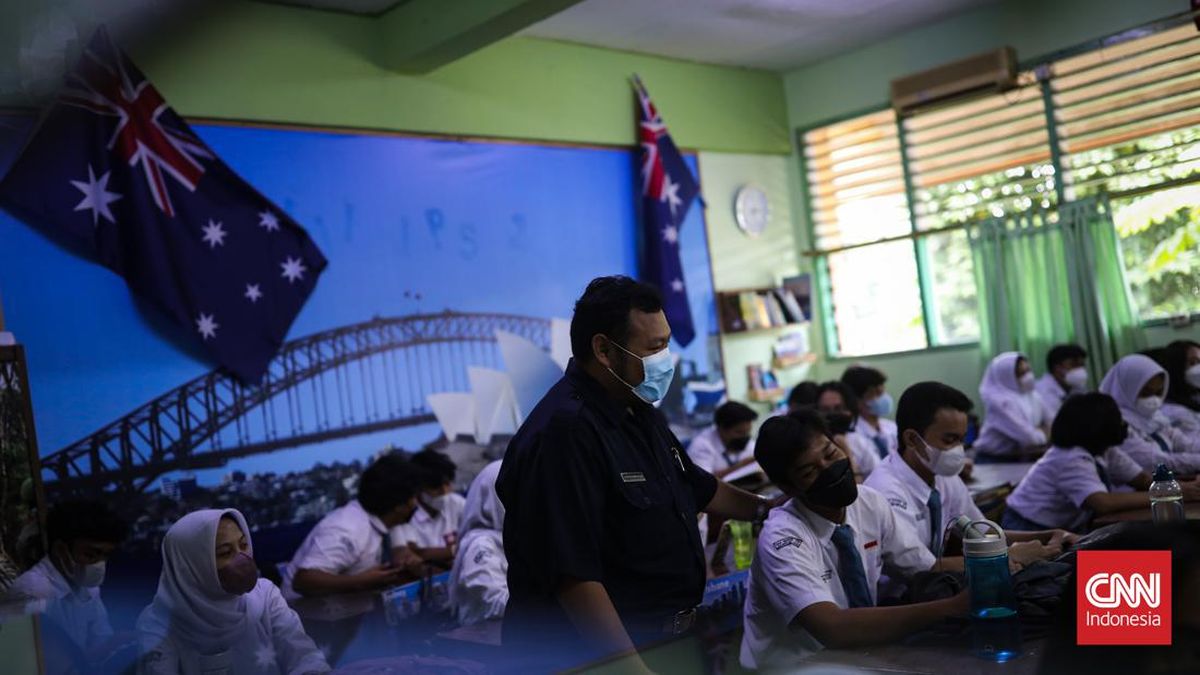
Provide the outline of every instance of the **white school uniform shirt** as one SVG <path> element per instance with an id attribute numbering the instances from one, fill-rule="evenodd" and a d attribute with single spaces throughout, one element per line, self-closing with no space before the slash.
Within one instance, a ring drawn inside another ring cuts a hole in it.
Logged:
<path id="1" fill-rule="evenodd" d="M 458 622 L 464 626 L 503 617 L 508 599 L 507 574 L 508 564 L 504 550 L 502 533 L 505 508 L 495 491 L 495 484 L 502 462 L 498 460 L 486 466 L 473 481 L 468 491 L 465 510 L 459 530 L 459 547 L 452 569 L 449 584 L 450 605 Z"/>
<path id="2" fill-rule="evenodd" d="M 311 569 L 339 575 L 358 574 L 390 560 L 392 554 L 383 551 L 383 540 L 387 529 L 379 518 L 367 512 L 356 499 L 343 506 L 327 514 L 309 533 L 283 572 L 283 596 L 305 616 L 351 616 L 369 612 L 374 606 L 375 594 L 351 594 L 306 598 L 294 590 L 292 583 L 296 570 Z"/>
<path id="3" fill-rule="evenodd" d="M 744 449 L 738 452 L 728 452 L 720 438 L 717 427 L 713 425 L 698 433 L 689 443 L 686 451 L 696 466 L 710 473 L 719 470 L 727 469 L 747 458 L 752 458 L 754 451 L 754 439 Z"/>
<path id="4" fill-rule="evenodd" d="M 1024 356 L 1017 352 L 1005 352 L 994 358 L 987 368 L 979 390 L 984 404 L 985 414 L 983 425 L 973 447 L 977 453 L 995 456 L 1011 456 L 1028 447 L 1043 445 L 1047 440 L 1045 433 L 1040 427 L 1048 420 L 1046 409 L 1040 397 L 1034 391 L 1022 392 L 1015 374 L 1016 362 Z"/>
<path id="5" fill-rule="evenodd" d="M 1074 393 L 1063 389 L 1062 385 L 1055 379 L 1052 373 L 1047 372 L 1036 381 L 1035 392 L 1040 399 L 1045 410 L 1047 420 L 1052 421 L 1057 415 L 1067 397 Z"/>
<path id="6" fill-rule="evenodd" d="M 1102 455 L 1095 458 L 1083 448 L 1060 448 L 1053 445 L 1035 464 L 1007 498 L 1007 507 L 1027 519 L 1048 528 L 1060 528 L 1078 532 L 1087 525 L 1093 514 L 1082 505 L 1091 494 L 1110 491 L 1101 479 L 1096 467 L 1097 463 L 1104 467 L 1113 488 L 1127 484 L 1142 472 L 1142 468 L 1118 448 L 1111 448 Z"/>
<path id="7" fill-rule="evenodd" d="M 1147 382 L 1161 374 L 1166 380 L 1165 385 L 1169 388 L 1170 382 L 1166 371 L 1153 360 L 1141 354 L 1133 354 L 1121 358 L 1107 373 L 1100 386 L 1100 392 L 1107 394 L 1115 400 L 1129 428 L 1128 437 L 1119 448 L 1149 473 L 1153 473 L 1158 464 L 1165 464 L 1178 474 L 1200 474 L 1200 435 L 1190 435 L 1173 428 L 1168 418 L 1160 411 L 1152 415 L 1147 415 L 1137 408 L 1138 395 Z"/>
<path id="8" fill-rule="evenodd" d="M 831 540 L 836 525 L 811 511 L 794 499 L 771 511 L 760 535 L 751 569 L 747 599 L 744 608 L 745 631 L 739 660 L 744 667 L 754 669 L 789 668 L 824 647 L 802 627 L 790 625 L 800 612 L 813 604 L 831 602 L 844 609 L 849 605 L 838 572 L 838 554 Z M 857 500 L 846 509 L 845 523 L 851 527 L 862 558 L 867 584 L 875 603 L 877 584 L 885 564 L 892 575 L 907 577 L 930 569 L 936 560 L 909 528 L 900 526 L 883 495 L 869 487 L 859 486 Z"/>
<path id="9" fill-rule="evenodd" d="M 848 450 L 853 460 L 856 469 L 864 478 L 871 475 L 881 461 L 879 457 L 877 448 L 872 440 L 863 435 L 851 432 L 846 435 Z M 893 456 L 894 452 L 888 455 Z"/>
<path id="10" fill-rule="evenodd" d="M 886 454 L 892 454 L 898 452 L 898 429 L 896 423 L 890 419 L 881 417 L 877 419 L 879 426 L 878 430 L 871 426 L 868 422 L 861 418 L 856 421 L 855 426 L 850 435 L 854 435 L 859 437 L 856 442 L 860 443 L 863 448 L 870 448 L 875 454 L 876 458 L 882 459 L 875 438 L 881 438 L 883 443 L 886 447 Z"/>
<path id="11" fill-rule="evenodd" d="M 871 475 L 864 484 L 882 493 L 894 511 L 898 524 L 913 528 L 918 539 L 935 555 L 928 502 L 932 489 L 904 460 L 898 453 L 888 456 Z M 938 490 L 942 500 L 940 521 L 942 529 L 959 516 L 966 515 L 973 520 L 983 519 L 983 515 L 972 499 L 969 490 L 959 476 L 945 476 L 935 475 L 934 485 Z"/>
<path id="12" fill-rule="evenodd" d="M 449 545 L 445 535 L 452 534 L 456 536 L 467 499 L 456 493 L 450 493 L 446 495 L 444 507 L 435 518 L 422 505 L 417 508 L 409 522 L 392 528 L 390 534 L 392 547 L 400 547 L 406 544 L 411 544 L 423 548 L 439 548 Z"/>
<path id="13" fill-rule="evenodd" d="M 83 650 L 98 646 L 114 634 L 99 588 L 76 588 L 66 579 L 47 556 L 17 578 L 7 590 L 4 600 L 13 602 L 24 601 L 27 612 L 41 614 L 60 628 Z"/>
<path id="14" fill-rule="evenodd" d="M 1193 410 L 1183 405 L 1168 401 L 1161 408 L 1162 415 L 1167 418 L 1172 427 L 1187 435 L 1195 436 L 1200 435 L 1200 411 Z"/>

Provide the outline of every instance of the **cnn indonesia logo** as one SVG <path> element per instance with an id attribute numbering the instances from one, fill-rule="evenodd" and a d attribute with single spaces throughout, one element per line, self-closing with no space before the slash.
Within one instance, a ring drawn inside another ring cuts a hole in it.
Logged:
<path id="1" fill-rule="evenodd" d="M 1077 553 L 1078 570 L 1077 645 L 1171 645 L 1171 551 L 1081 551 Z"/>

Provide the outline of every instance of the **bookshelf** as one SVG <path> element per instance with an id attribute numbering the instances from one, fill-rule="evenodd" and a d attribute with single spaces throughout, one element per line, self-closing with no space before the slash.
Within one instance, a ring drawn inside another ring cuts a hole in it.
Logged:
<path id="1" fill-rule="evenodd" d="M 723 335 L 755 334 L 789 328 L 799 328 L 807 324 L 811 317 L 811 285 L 808 274 L 785 280 L 780 286 L 724 290 L 716 292 L 720 330 Z"/>

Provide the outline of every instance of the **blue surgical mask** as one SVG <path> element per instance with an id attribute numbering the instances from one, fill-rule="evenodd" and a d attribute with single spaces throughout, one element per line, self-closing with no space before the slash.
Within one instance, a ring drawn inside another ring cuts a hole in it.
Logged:
<path id="1" fill-rule="evenodd" d="M 893 400 L 891 396 L 886 392 L 881 395 L 867 402 L 867 406 L 871 413 L 878 417 L 886 417 L 892 413 Z"/>
<path id="2" fill-rule="evenodd" d="M 610 339 L 610 342 L 631 356 L 641 359 L 643 370 L 643 380 L 638 386 L 631 385 L 609 368 L 609 372 L 621 382 L 630 388 L 636 396 L 647 403 L 653 404 L 664 398 L 673 379 L 675 367 L 674 362 L 668 347 L 652 355 L 645 357 L 640 357 L 614 341 Z"/>

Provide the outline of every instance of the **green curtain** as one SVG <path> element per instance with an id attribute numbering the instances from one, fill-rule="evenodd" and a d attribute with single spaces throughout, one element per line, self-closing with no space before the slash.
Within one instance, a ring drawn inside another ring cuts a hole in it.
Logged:
<path id="1" fill-rule="evenodd" d="M 1077 342 L 1089 351 L 1093 382 L 1097 382 L 1117 358 L 1140 348 L 1144 340 L 1125 280 L 1120 251 L 1107 205 L 1091 199 L 1063 205 L 1060 209 L 1039 210 L 983 221 L 967 227 L 972 253 L 979 303 L 981 352 L 987 361 L 1000 352 L 1015 350 L 1026 354 L 1039 371 L 1049 348 L 1060 342 Z"/>
<path id="2" fill-rule="evenodd" d="M 1064 263 L 1064 245 L 1062 233 L 1049 222 L 1057 217 L 1054 212 L 1037 210 L 1003 218 L 989 219 L 967 228 L 973 258 L 979 308 L 981 351 L 986 361 L 1001 352 L 1013 350 L 1021 352 L 1040 364 L 1049 348 L 1073 334 L 1072 318 L 1062 309 L 1068 305 L 1069 282 Z"/>

